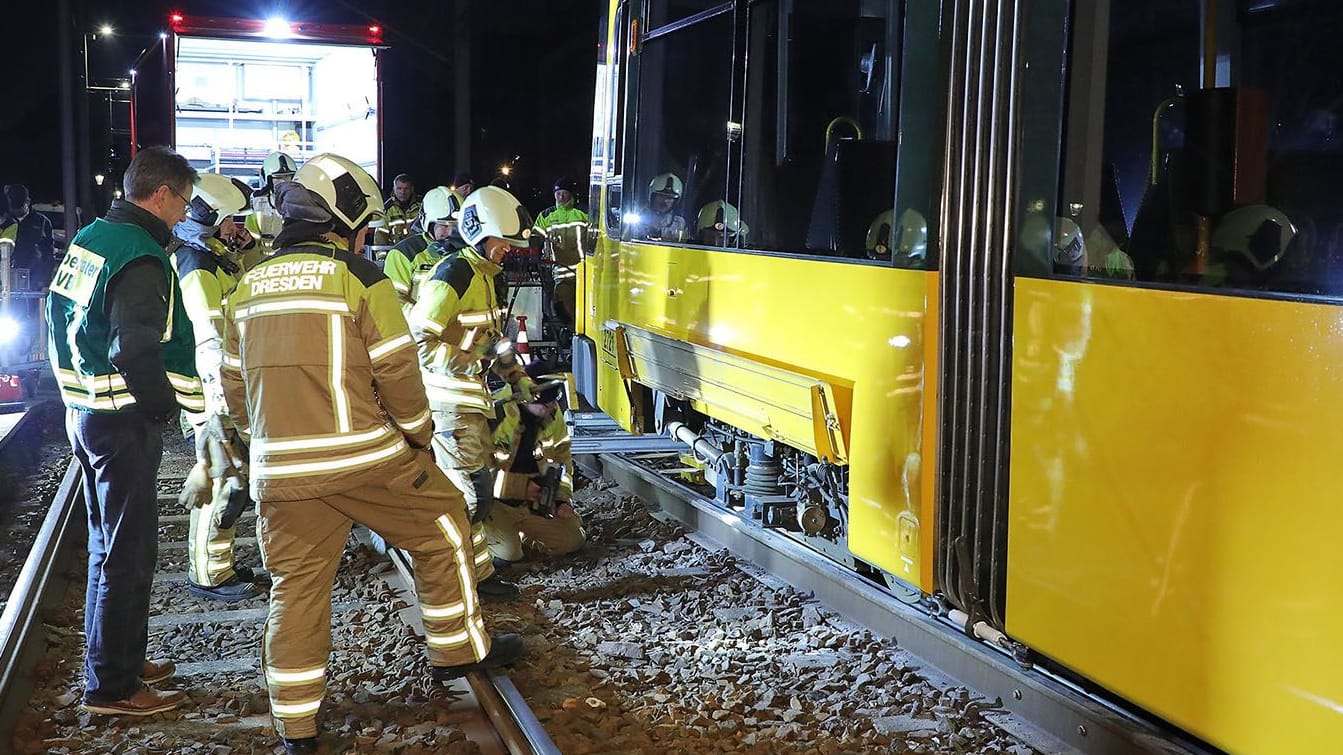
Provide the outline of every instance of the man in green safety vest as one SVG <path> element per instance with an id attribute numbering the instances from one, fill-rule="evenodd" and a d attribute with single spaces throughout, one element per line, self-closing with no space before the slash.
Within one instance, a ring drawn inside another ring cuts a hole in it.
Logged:
<path id="1" fill-rule="evenodd" d="M 182 410 L 203 412 L 205 403 L 194 360 L 195 348 L 192 324 L 183 304 L 181 289 L 164 247 L 172 240 L 170 228 L 184 218 L 198 175 L 186 160 L 168 148 L 141 149 L 126 169 L 123 180 L 124 200 L 114 200 L 106 216 L 83 228 L 74 238 L 51 283 L 46 312 L 50 335 L 50 359 L 67 412 L 67 433 L 83 475 L 84 493 L 88 506 L 88 576 L 84 620 L 86 643 L 84 707 L 90 712 L 141 716 L 177 708 L 186 698 L 182 691 L 161 692 L 145 685 L 171 678 L 176 668 L 171 661 L 146 661 L 150 593 L 157 559 L 158 517 L 156 477 L 162 454 L 162 427 Z"/>

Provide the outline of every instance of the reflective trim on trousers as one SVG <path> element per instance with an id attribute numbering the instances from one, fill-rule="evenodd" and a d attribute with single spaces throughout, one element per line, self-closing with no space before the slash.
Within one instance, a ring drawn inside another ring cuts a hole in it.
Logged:
<path id="1" fill-rule="evenodd" d="M 326 670 L 326 665 L 308 669 L 294 670 L 283 670 L 266 667 L 266 674 L 267 681 L 272 684 L 280 685 L 303 684 L 323 680 Z"/>

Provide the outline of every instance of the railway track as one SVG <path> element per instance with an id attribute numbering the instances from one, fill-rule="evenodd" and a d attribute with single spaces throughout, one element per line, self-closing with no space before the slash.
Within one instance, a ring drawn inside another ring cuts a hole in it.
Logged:
<path id="1" fill-rule="evenodd" d="M 830 610 L 879 635 L 896 638 L 900 645 L 956 680 L 976 690 L 1029 724 L 1024 728 L 1008 721 L 1003 724 L 1018 738 L 1045 752 L 1067 750 L 1092 754 L 1159 753 L 1163 755 L 1209 752 L 1204 746 L 1159 723 L 1138 718 L 1044 670 L 1019 663 L 1017 659 L 970 639 L 945 610 L 929 611 L 869 582 L 787 537 L 747 522 L 673 478 L 682 465 L 675 463 L 679 454 L 661 449 L 665 438 L 618 438 L 612 446 L 622 452 L 602 453 L 601 435 L 611 433 L 609 420 L 595 420 L 596 431 L 585 440 L 581 429 L 575 432 L 575 447 L 587 452 L 574 458 L 587 475 L 609 479 L 659 511 L 661 516 L 680 523 L 708 548 L 723 548 L 774 578 L 813 595 Z"/>
<path id="2" fill-rule="evenodd" d="M 259 648 L 266 611 L 264 597 L 228 605 L 200 599 L 186 591 L 187 519 L 174 498 L 183 478 L 166 473 L 159 478 L 160 554 L 152 595 L 149 656 L 173 658 L 178 666 L 172 685 L 188 692 L 189 702 L 182 709 L 139 721 L 92 716 L 79 709 L 83 643 L 77 612 L 82 609 L 84 512 L 79 471 L 73 464 L 66 472 L 0 620 L 0 751 L 8 751 L 11 742 L 26 742 L 31 752 L 123 751 L 121 746 L 40 731 L 14 732 L 21 713 L 37 711 L 57 724 L 107 730 L 130 751 L 177 752 L 203 742 L 214 742 L 230 753 L 237 744 L 268 753 L 275 744 L 259 662 Z M 410 558 L 396 551 L 385 557 L 361 548 L 347 550 L 334 588 L 333 654 L 324 719 L 348 747 L 416 752 L 473 752 L 514 755 L 559 753 L 507 675 L 475 673 L 446 686 L 425 681 L 421 630 L 415 606 Z M 240 563 L 258 564 L 254 514 L 248 511 L 238 525 L 237 554 Z M 382 724 L 399 710 L 404 716 L 403 736 L 390 739 Z M 165 470 L 182 463 L 165 458 Z"/>

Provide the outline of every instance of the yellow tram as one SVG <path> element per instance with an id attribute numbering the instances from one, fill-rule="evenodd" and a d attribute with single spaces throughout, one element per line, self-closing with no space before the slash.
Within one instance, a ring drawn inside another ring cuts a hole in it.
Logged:
<path id="1" fill-rule="evenodd" d="M 1230 752 L 1293 753 L 1343 749 L 1343 655 L 1328 638 L 1343 614 L 1335 468 L 1343 453 L 1343 51 L 1343 4 L 1310 0 L 728 0 L 611 0 L 599 63 L 591 191 L 600 236 L 581 266 L 575 361 L 579 390 L 628 429 L 698 439 L 705 478 L 721 502 L 902 593 L 935 596 L 1007 635 L 1044 662 Z"/>

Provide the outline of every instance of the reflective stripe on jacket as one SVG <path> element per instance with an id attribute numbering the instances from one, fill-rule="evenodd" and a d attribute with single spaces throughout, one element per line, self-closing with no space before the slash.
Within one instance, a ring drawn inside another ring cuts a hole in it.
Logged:
<path id="1" fill-rule="evenodd" d="M 236 285 L 236 266 L 228 260 L 226 247 L 217 238 L 206 239 L 207 250 L 189 243 L 172 252 L 171 259 L 179 277 L 184 308 L 192 324 L 195 340 L 195 361 L 204 392 L 205 409 L 203 413 L 187 412 L 187 419 L 197 428 L 212 414 L 227 414 L 219 373 L 223 329 L 223 301 Z"/>
<path id="2" fill-rule="evenodd" d="M 493 415 L 493 404 L 485 380 L 485 370 L 490 364 L 511 383 L 526 374 L 515 364 L 508 368 L 498 366 L 493 354 L 486 353 L 502 338 L 504 312 L 495 280 L 502 268 L 486 259 L 469 246 L 438 261 L 420 288 L 420 298 L 411 309 L 410 326 L 416 342 L 430 404 L 434 411 L 466 412 Z"/>
<path id="3" fill-rule="evenodd" d="M 251 487 L 255 500 L 290 500 L 314 498 L 367 482 L 367 474 L 384 464 L 407 464 L 412 448 L 427 448 L 432 436 L 432 424 L 412 341 L 391 282 L 372 262 L 327 244 L 307 243 L 283 249 L 244 275 L 225 305 L 225 340 L 221 373 L 231 417 L 242 431 L 250 433 Z"/>

